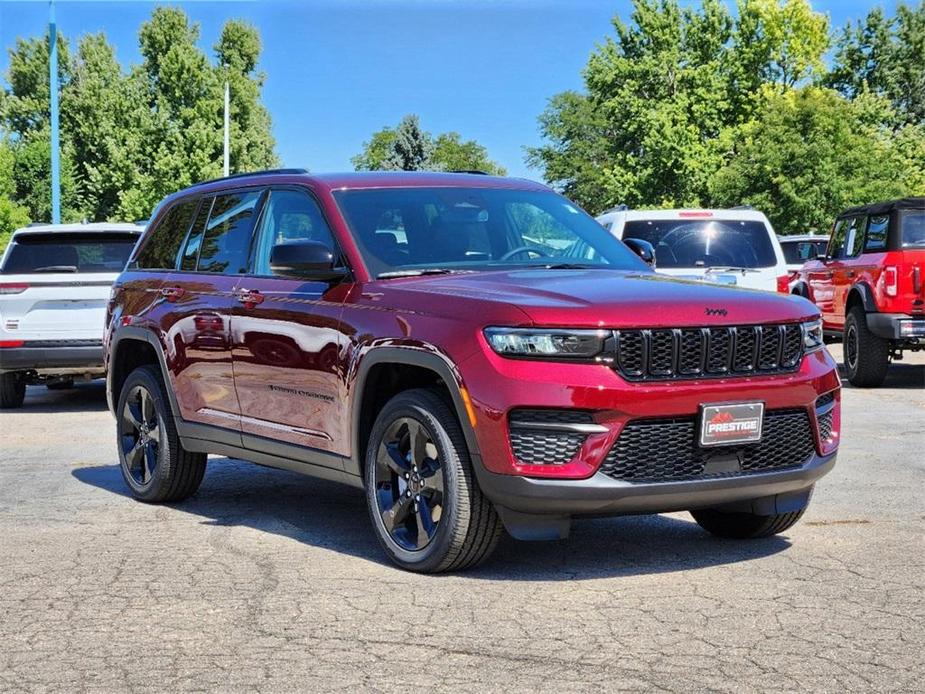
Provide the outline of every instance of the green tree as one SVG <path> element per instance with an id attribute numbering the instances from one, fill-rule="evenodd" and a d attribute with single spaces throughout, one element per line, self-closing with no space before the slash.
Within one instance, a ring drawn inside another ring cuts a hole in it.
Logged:
<path id="1" fill-rule="evenodd" d="M 0 253 L 2 253 L 8 243 L 11 233 L 18 228 L 25 226 L 29 223 L 28 211 L 22 206 L 13 201 L 13 196 L 15 192 L 15 183 L 13 178 L 14 156 L 12 149 L 5 139 L 0 138 Z"/>
<path id="2" fill-rule="evenodd" d="M 810 230 L 825 230 L 838 212 L 853 204 L 897 197 L 914 193 L 915 177 L 920 179 L 924 162 L 919 162 L 918 175 L 909 169 L 909 157 L 922 152 L 925 141 L 921 134 L 905 133 L 908 140 L 903 147 L 898 146 L 892 132 L 871 119 L 871 113 L 891 108 L 884 99 L 865 97 L 877 103 L 852 102 L 827 89 L 805 87 L 769 97 L 758 119 L 744 123 L 726 136 L 734 144 L 727 163 L 712 176 L 710 183 L 711 200 L 720 207 L 748 203 L 765 212 L 780 232 L 804 233 Z"/>
<path id="3" fill-rule="evenodd" d="M 898 5 L 896 17 L 887 18 L 879 7 L 874 9 L 863 20 L 843 27 L 837 40 L 832 68 L 825 82 L 850 99 L 868 90 L 889 99 L 894 107 L 910 122 L 925 123 L 925 24 L 925 0 L 913 7 L 903 4 Z"/>
<path id="4" fill-rule="evenodd" d="M 421 129 L 419 120 L 416 115 L 406 115 L 395 130 L 395 135 L 382 167 L 387 170 L 412 171 L 425 170 L 433 168 L 432 156 L 434 147 L 432 137 Z"/>
<path id="5" fill-rule="evenodd" d="M 385 127 L 373 134 L 369 141 L 364 143 L 362 152 L 350 159 L 356 171 L 369 170 L 384 170 L 394 166 L 389 159 L 402 161 L 404 155 L 395 153 L 400 129 L 404 123 L 407 136 L 422 144 L 430 152 L 426 160 L 417 166 L 421 169 L 444 171 L 459 170 L 477 170 L 496 175 L 506 175 L 506 170 L 490 158 L 487 149 L 475 140 L 463 141 L 461 135 L 453 131 L 439 134 L 435 138 L 431 133 L 422 130 L 416 116 L 410 115 L 405 117 L 397 128 Z"/>

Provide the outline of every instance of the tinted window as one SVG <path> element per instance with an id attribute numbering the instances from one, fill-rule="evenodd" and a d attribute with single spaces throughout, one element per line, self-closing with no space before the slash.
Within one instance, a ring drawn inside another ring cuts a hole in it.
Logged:
<path id="1" fill-rule="evenodd" d="M 823 240 L 805 241 L 781 241 L 781 245 L 785 258 L 786 264 L 802 264 L 825 253 L 827 241 Z"/>
<path id="2" fill-rule="evenodd" d="M 308 193 L 294 190 L 272 190 L 265 205 L 255 256 L 254 269 L 256 274 L 271 275 L 269 260 L 272 247 L 276 244 L 294 240 L 312 240 L 322 242 L 333 250 L 335 245 L 329 228 L 315 202 Z"/>
<path id="3" fill-rule="evenodd" d="M 860 217 L 853 219 L 851 225 L 848 229 L 845 244 L 845 253 L 846 257 L 855 257 L 861 254 L 864 244 L 864 226 L 867 218 Z"/>
<path id="4" fill-rule="evenodd" d="M 181 269 L 187 271 L 193 271 L 196 269 L 199 252 L 201 245 L 206 222 L 210 214 L 214 198 L 208 198 L 203 200 L 200 206 L 195 220 L 190 230 L 181 262 Z"/>
<path id="5" fill-rule="evenodd" d="M 409 187 L 337 191 L 335 197 L 373 275 L 430 268 L 471 270 L 516 267 L 537 267 L 567 263 L 647 271 L 646 267 L 631 251 L 605 231 L 597 222 L 561 196 L 550 192 L 486 188 Z"/>
<path id="6" fill-rule="evenodd" d="M 137 267 L 148 269 L 173 269 L 176 263 L 177 255 L 181 244 L 186 236 L 196 210 L 198 200 L 188 200 L 175 205 L 170 209 L 157 226 L 146 234 L 143 246 L 138 255 L 135 263 Z"/>
<path id="7" fill-rule="evenodd" d="M 869 217 L 865 246 L 865 252 L 874 252 L 881 251 L 886 249 L 889 226 L 889 215 Z"/>
<path id="8" fill-rule="evenodd" d="M 4 262 L 2 274 L 25 274 L 58 272 L 67 273 L 117 273 L 123 270 L 137 240 L 138 235 L 122 233 L 83 233 L 55 232 L 46 234 L 25 234 L 18 236 L 11 246 Z"/>
<path id="9" fill-rule="evenodd" d="M 262 191 L 256 190 L 217 196 L 214 200 L 200 250 L 197 271 L 204 272 L 230 274 L 238 274 L 246 272 L 252 231 L 256 206 Z"/>
<path id="10" fill-rule="evenodd" d="M 905 211 L 902 216 L 902 248 L 925 248 L 925 212 L 921 211 Z"/>
<path id="11" fill-rule="evenodd" d="M 768 229 L 764 223 L 757 221 L 706 219 L 689 220 L 681 219 L 665 220 L 638 220 L 626 222 L 622 235 L 624 239 L 636 238 L 648 241 L 656 250 L 656 260 L 659 268 L 730 267 L 756 268 L 773 266 L 777 262 L 774 248 Z"/>
<path id="12" fill-rule="evenodd" d="M 838 258 L 843 257 L 845 239 L 847 231 L 853 220 L 849 219 L 839 219 L 836 223 L 828 245 L 827 255 L 832 258 Z"/>

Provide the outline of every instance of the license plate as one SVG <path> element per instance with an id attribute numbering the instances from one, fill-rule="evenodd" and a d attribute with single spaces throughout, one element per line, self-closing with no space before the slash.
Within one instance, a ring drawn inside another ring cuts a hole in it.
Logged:
<path id="1" fill-rule="evenodd" d="M 731 403 L 728 404 L 702 405 L 701 413 L 700 445 L 704 447 L 747 443 L 760 441 L 762 433 L 764 403 Z"/>

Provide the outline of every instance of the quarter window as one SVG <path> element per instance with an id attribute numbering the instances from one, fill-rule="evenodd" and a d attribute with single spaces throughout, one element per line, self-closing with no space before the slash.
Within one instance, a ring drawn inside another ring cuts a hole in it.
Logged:
<path id="1" fill-rule="evenodd" d="M 166 214 L 155 228 L 147 234 L 144 244 L 136 260 L 136 267 L 143 269 L 171 269 L 175 268 L 178 251 L 188 231 L 196 210 L 197 200 L 187 200 L 174 205 Z"/>
<path id="2" fill-rule="evenodd" d="M 335 244 L 330 230 L 318 206 L 308 193 L 295 190 L 272 190 L 264 209 L 255 253 L 254 272 L 259 275 L 271 275 L 270 256 L 273 246 L 289 241 L 300 240 L 311 240 L 321 242 L 333 250 Z"/>
<path id="3" fill-rule="evenodd" d="M 887 239 L 889 227 L 889 215 L 883 215 L 881 216 L 872 216 L 869 220 L 864 251 L 867 252 L 876 252 L 885 250 L 887 245 Z"/>
<path id="4" fill-rule="evenodd" d="M 230 274 L 240 274 L 247 271 L 247 264 L 256 208 L 262 191 L 254 190 L 221 195 L 215 198 L 202 241 L 197 268 L 199 272 Z"/>
<path id="5" fill-rule="evenodd" d="M 207 198 L 202 201 L 200 206 L 193 225 L 190 230 L 181 261 L 181 270 L 188 271 L 195 271 L 203 236 L 205 225 L 208 219 L 214 199 L 212 198 Z"/>

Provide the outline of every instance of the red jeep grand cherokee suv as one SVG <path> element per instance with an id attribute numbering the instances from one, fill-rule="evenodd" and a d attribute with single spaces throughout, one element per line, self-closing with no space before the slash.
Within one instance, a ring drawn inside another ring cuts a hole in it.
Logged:
<path id="1" fill-rule="evenodd" d="M 825 334 L 843 339 L 844 359 L 848 379 L 854 386 L 875 387 L 883 384 L 891 359 L 901 359 L 904 350 L 917 351 L 925 348 L 925 197 L 914 197 L 851 208 L 839 215 L 833 227 L 826 254 L 806 262 L 792 291 L 813 300 L 821 311 Z"/>
<path id="2" fill-rule="evenodd" d="M 187 188 L 163 201 L 111 296 L 106 340 L 109 398 L 116 416 L 121 471 L 134 496 L 144 501 L 177 501 L 195 492 L 204 475 L 207 453 L 222 454 L 339 481 L 364 489 L 375 534 L 391 559 L 404 568 L 428 572 L 468 568 L 490 555 L 503 529 L 523 540 L 564 537 L 573 516 L 689 510 L 704 529 L 727 538 L 761 537 L 786 530 L 803 515 L 815 481 L 833 467 L 839 438 L 839 381 L 834 362 L 823 347 L 818 309 L 803 298 L 687 282 L 659 275 L 570 201 L 533 182 L 468 174 L 357 174 L 318 176 L 289 170 L 232 177 Z M 644 256 L 652 249 L 627 241 Z"/>

